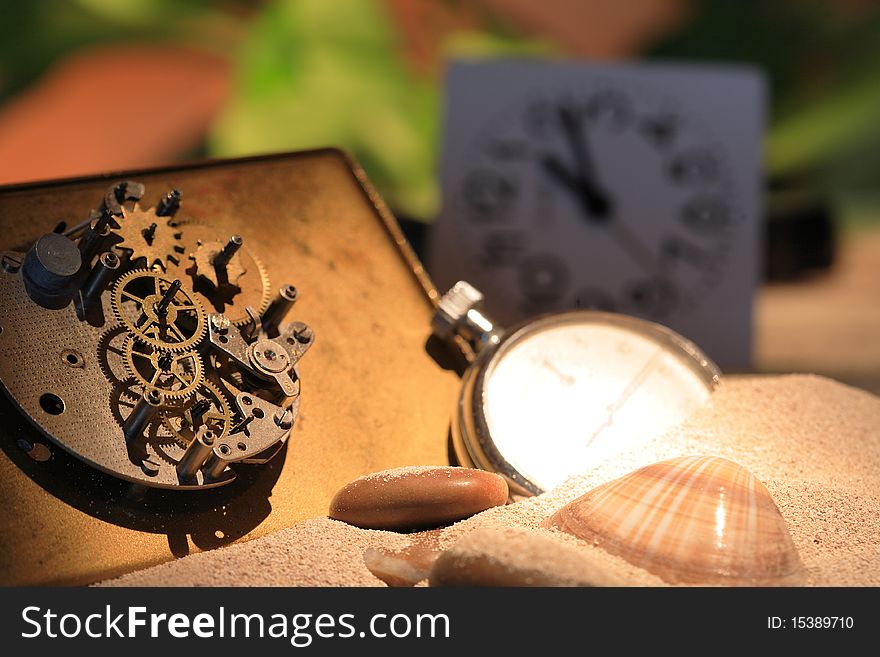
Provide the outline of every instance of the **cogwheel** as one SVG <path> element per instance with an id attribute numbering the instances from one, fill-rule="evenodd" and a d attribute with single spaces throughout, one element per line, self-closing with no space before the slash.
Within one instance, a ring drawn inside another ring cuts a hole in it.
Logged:
<path id="1" fill-rule="evenodd" d="M 240 236 L 236 235 L 226 244 L 218 240 L 206 242 L 199 241 L 195 254 L 190 254 L 189 259 L 194 261 L 197 275 L 205 278 L 215 289 L 225 285 L 239 287 L 239 282 L 241 278 L 247 271 L 242 261 L 243 257 L 240 251 L 243 240 Z M 225 260 L 225 264 L 219 264 L 223 259 L 224 253 L 229 245 L 238 249 Z"/>
<path id="2" fill-rule="evenodd" d="M 156 389 L 163 392 L 166 400 L 184 399 L 194 392 L 203 379 L 204 369 L 200 356 L 194 350 L 172 351 L 157 349 L 147 344 L 138 342 L 132 335 L 128 335 L 123 347 L 123 355 L 125 366 L 131 376 L 135 378 L 145 390 Z"/>
<path id="3" fill-rule="evenodd" d="M 171 433 L 167 437 L 147 442 L 146 446 L 148 455 L 157 457 L 169 465 L 176 466 L 185 453 L 185 449 Z M 167 428 L 164 424 L 161 425 L 163 432 L 168 432 Z"/>
<path id="4" fill-rule="evenodd" d="M 112 415 L 119 426 L 123 427 L 126 419 L 133 409 L 141 395 L 138 386 L 138 382 L 131 377 L 113 383 L 109 401 Z"/>
<path id="5" fill-rule="evenodd" d="M 140 341 L 156 349 L 178 351 L 190 349 L 201 341 L 206 331 L 206 318 L 200 303 L 192 292 L 182 286 L 179 280 L 173 280 L 157 272 L 141 269 L 128 271 L 117 280 L 110 297 L 114 313 L 127 330 Z"/>
<path id="6" fill-rule="evenodd" d="M 148 269 L 158 266 L 165 272 L 168 268 L 168 263 L 179 264 L 185 249 L 182 242 L 182 232 L 176 225 L 172 225 L 172 218 L 157 215 L 155 207 L 142 211 L 136 202 L 132 211 L 122 206 L 122 216 L 117 219 L 119 227 L 112 230 L 122 241 L 115 246 L 131 251 L 130 260 L 133 263 L 144 258 Z"/>
<path id="7" fill-rule="evenodd" d="M 128 378 L 129 374 L 125 366 L 123 352 L 124 343 L 128 333 L 124 327 L 119 325 L 116 325 L 102 333 L 96 346 L 99 368 L 111 384 L 116 384 Z"/>
<path id="8" fill-rule="evenodd" d="M 268 273 L 262 262 L 248 249 L 247 244 L 242 245 L 231 258 L 224 272 L 218 272 L 213 266 L 214 259 L 223 248 L 224 242 L 219 239 L 215 229 L 205 225 L 184 220 L 177 223 L 184 231 L 184 241 L 187 257 L 179 266 L 169 268 L 179 279 L 188 276 L 191 287 L 207 309 L 225 314 L 235 326 L 244 327 L 250 320 L 244 308 L 251 305 L 260 315 L 268 308 L 272 295 Z"/>
<path id="9" fill-rule="evenodd" d="M 164 426 L 180 446 L 185 448 L 193 439 L 195 432 L 192 425 L 194 413 L 201 415 L 202 423 L 208 426 L 219 439 L 225 438 L 228 434 L 233 423 L 233 414 L 231 406 L 226 397 L 216 385 L 207 379 L 202 381 L 195 393 L 178 412 L 164 414 L 162 420 Z"/>
<path id="10" fill-rule="evenodd" d="M 245 307 L 249 306 L 254 308 L 258 314 L 262 315 L 270 305 L 272 295 L 268 273 L 265 267 L 259 259 L 254 255 L 250 255 L 253 265 L 253 271 L 258 274 L 260 291 L 259 299 L 257 302 L 257 294 L 253 295 L 252 299 L 255 303 L 251 303 L 249 299 L 243 299 L 236 302 L 234 308 L 231 308 L 227 316 L 234 325 L 240 328 L 250 324 L 250 316 L 244 311 Z"/>

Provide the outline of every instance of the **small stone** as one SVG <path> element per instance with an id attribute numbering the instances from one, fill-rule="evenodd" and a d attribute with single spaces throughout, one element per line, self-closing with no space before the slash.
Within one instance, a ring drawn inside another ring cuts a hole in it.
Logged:
<path id="1" fill-rule="evenodd" d="M 371 573 L 391 587 L 411 587 L 428 578 L 431 567 L 442 551 L 439 547 L 438 537 L 442 529 L 412 534 L 412 542 L 403 549 L 392 549 L 371 547 L 366 549 L 363 556 L 365 564 Z"/>
<path id="2" fill-rule="evenodd" d="M 430 587 L 444 586 L 577 587 L 589 586 L 594 587 L 620 586 L 625 585 L 619 578 L 606 573 L 591 556 L 589 549 L 562 543 L 543 532 L 522 528 L 505 528 L 485 527 L 468 533 L 437 557 L 432 566 L 429 577 Z"/>
<path id="3" fill-rule="evenodd" d="M 402 468 L 380 472 L 356 479 L 337 492 L 330 505 L 329 517 L 352 525 L 368 529 L 407 530 L 435 527 L 461 520 L 492 507 L 506 504 L 508 497 L 507 480 L 496 474 L 467 468 L 430 466 Z"/>

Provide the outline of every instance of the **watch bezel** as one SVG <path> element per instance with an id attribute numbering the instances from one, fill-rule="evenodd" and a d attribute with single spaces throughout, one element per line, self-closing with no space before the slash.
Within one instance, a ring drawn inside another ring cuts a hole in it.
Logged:
<path id="1" fill-rule="evenodd" d="M 600 323 L 613 325 L 651 339 L 679 353 L 697 376 L 713 389 L 720 383 L 721 370 L 696 344 L 669 328 L 655 322 L 617 313 L 587 310 L 576 310 L 566 312 L 546 314 L 523 321 L 505 331 L 498 343 L 488 346 L 482 350 L 463 376 L 462 387 L 452 425 L 452 437 L 454 450 L 461 465 L 492 471 L 505 477 L 513 493 L 530 496 L 546 492 L 543 488 L 512 465 L 503 455 L 493 440 L 485 410 L 485 402 L 487 378 L 495 366 L 513 346 L 549 325 L 557 326 L 564 323 Z"/>

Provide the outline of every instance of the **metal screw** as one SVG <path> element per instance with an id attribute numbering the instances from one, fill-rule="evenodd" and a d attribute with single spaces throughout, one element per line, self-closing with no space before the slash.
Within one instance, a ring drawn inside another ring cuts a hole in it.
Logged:
<path id="1" fill-rule="evenodd" d="M 285 316 L 297 300 L 298 294 L 296 287 L 290 284 L 285 284 L 280 287 L 276 296 L 261 317 L 263 329 L 271 338 L 278 334 L 278 329 Z"/>
<path id="2" fill-rule="evenodd" d="M 177 189 L 173 189 L 162 198 L 157 205 L 156 212 L 157 216 L 172 216 L 176 213 L 180 206 L 181 198 L 181 191 Z"/>
<path id="3" fill-rule="evenodd" d="M 120 266 L 120 260 L 118 256 L 110 250 L 101 255 L 81 288 L 83 309 L 89 309 L 99 298 L 112 281 Z"/>
<path id="4" fill-rule="evenodd" d="M 294 302 L 298 299 L 298 291 L 296 287 L 291 284 L 284 284 L 279 291 L 280 295 L 289 301 Z"/>
<path id="5" fill-rule="evenodd" d="M 159 464 L 149 459 L 144 459 L 141 464 L 141 467 L 144 473 L 149 476 L 156 476 L 159 472 L 160 468 Z"/>
<path id="6" fill-rule="evenodd" d="M 109 222 L 112 217 L 111 212 L 105 209 L 99 212 L 92 212 L 88 223 L 86 229 L 79 242 L 79 249 L 82 255 L 82 260 L 87 263 L 91 261 L 94 256 L 101 248 L 110 230 Z"/>
<path id="7" fill-rule="evenodd" d="M 225 268 L 234 254 L 240 249 L 243 244 L 243 238 L 239 235 L 232 235 L 228 242 L 223 248 L 221 252 L 216 255 L 213 261 L 213 265 L 217 268 Z"/>
<path id="8" fill-rule="evenodd" d="M 303 324 L 301 325 L 297 325 L 294 330 L 294 336 L 298 342 L 305 344 L 310 342 L 313 338 L 313 330 L 307 325 Z"/>
<path id="9" fill-rule="evenodd" d="M 202 427 L 188 446 L 184 454 L 176 466 L 176 470 L 180 479 L 185 480 L 192 479 L 196 474 L 212 456 L 214 437 L 214 433 L 209 430 L 205 427 Z"/>
<path id="10" fill-rule="evenodd" d="M 154 309 L 158 316 L 164 318 L 167 314 L 167 309 L 173 299 L 179 291 L 182 285 L 180 279 L 175 279 L 171 284 L 160 301 L 155 304 Z"/>
<path id="11" fill-rule="evenodd" d="M 7 273 L 16 273 L 22 265 L 21 260 L 18 259 L 8 254 L 4 254 L 0 260 L 3 270 Z"/>
<path id="12" fill-rule="evenodd" d="M 274 414 L 273 419 L 276 425 L 283 430 L 291 429 L 293 422 L 293 413 L 288 409 L 279 408 Z"/>
<path id="13" fill-rule="evenodd" d="M 144 393 L 127 418 L 123 426 L 123 431 L 126 442 L 130 443 L 140 438 L 146 425 L 151 421 L 161 406 L 164 402 L 164 394 L 156 389 L 152 389 Z"/>

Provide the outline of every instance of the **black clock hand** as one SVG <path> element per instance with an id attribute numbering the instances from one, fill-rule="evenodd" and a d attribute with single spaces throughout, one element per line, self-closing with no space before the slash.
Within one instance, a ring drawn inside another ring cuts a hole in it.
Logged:
<path id="1" fill-rule="evenodd" d="M 561 105 L 558 109 L 559 122 L 576 162 L 576 172 L 573 172 L 554 155 L 546 153 L 542 158 L 541 163 L 544 171 L 575 196 L 581 205 L 588 220 L 608 225 L 613 237 L 632 260 L 647 273 L 654 275 L 657 271 L 657 261 L 649 249 L 617 218 L 612 216 L 610 200 L 604 192 L 599 189 L 595 181 L 595 172 L 589 150 L 589 146 L 582 119 L 569 107 Z"/>
<path id="2" fill-rule="evenodd" d="M 588 145 L 581 118 L 569 107 L 565 105 L 560 105 L 557 110 L 559 122 L 565 135 L 581 176 L 587 179 L 595 178 L 595 169 L 588 149 Z"/>
<path id="3" fill-rule="evenodd" d="M 608 196 L 597 183 L 595 166 L 592 158 L 588 136 L 583 121 L 583 117 L 576 112 L 570 106 L 562 105 L 557 109 L 559 122 L 575 161 L 581 185 L 581 197 L 593 219 L 607 219 L 610 214 L 611 206 Z"/>
<path id="4" fill-rule="evenodd" d="M 573 173 L 557 158 L 550 154 L 545 154 L 541 160 L 542 167 L 549 175 L 575 196 L 583 209 L 587 218 L 591 221 L 603 222 L 610 218 L 610 204 L 606 196 L 597 190 L 591 181 L 581 175 Z"/>
<path id="5" fill-rule="evenodd" d="M 567 169 L 557 158 L 548 154 L 543 157 L 541 162 L 544 170 L 560 184 L 576 196 L 590 219 L 595 222 L 597 217 L 601 217 L 600 222 L 608 224 L 614 238 L 634 261 L 644 270 L 649 273 L 656 272 L 656 261 L 652 254 L 618 218 L 612 219 L 609 214 L 602 214 L 608 209 L 606 204 L 602 203 L 602 199 L 594 197 L 588 183 L 586 185 L 582 179 Z"/>

